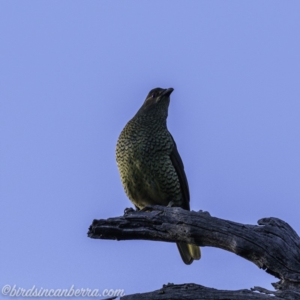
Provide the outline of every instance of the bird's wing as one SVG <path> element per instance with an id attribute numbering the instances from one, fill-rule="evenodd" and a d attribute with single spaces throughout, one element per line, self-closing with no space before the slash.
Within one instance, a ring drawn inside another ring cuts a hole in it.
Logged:
<path id="1" fill-rule="evenodd" d="M 178 176 L 180 184 L 183 197 L 183 204 L 182 208 L 187 209 L 185 210 L 190 210 L 190 199 L 189 188 L 186 175 L 184 170 L 184 166 L 181 158 L 177 149 L 176 143 L 175 143 L 174 139 L 171 134 L 170 134 L 173 141 L 174 145 L 173 149 L 170 155 L 171 160 L 174 167 Z"/>

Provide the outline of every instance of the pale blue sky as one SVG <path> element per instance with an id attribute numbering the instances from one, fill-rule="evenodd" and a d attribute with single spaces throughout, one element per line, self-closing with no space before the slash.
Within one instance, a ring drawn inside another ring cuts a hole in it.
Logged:
<path id="1" fill-rule="evenodd" d="M 124 208 L 131 206 L 122 188 L 115 160 L 115 147 L 118 136 L 127 121 L 136 113 L 150 89 L 157 87 L 173 87 L 168 122 L 169 129 L 174 137 L 185 166 L 191 193 L 191 209 L 196 210 L 207 210 L 214 216 L 242 223 L 255 224 L 259 218 L 272 216 L 284 219 L 299 233 L 300 171 L 300 1 L 31 1 L 7 1 L 0 1 L 0 164 L 1 228 L 0 285 L 9 284 L 21 287 L 67 288 L 74 284 L 76 288 L 123 288 L 126 294 L 154 290 L 169 282 L 178 283 L 192 282 L 220 289 L 250 288 L 255 285 L 271 288 L 270 283 L 278 280 L 247 261 L 228 252 L 210 247 L 202 248 L 202 260 L 189 266 L 184 265 L 174 244 L 146 241 L 118 241 L 95 240 L 87 238 L 87 230 L 93 219 L 113 217 L 123 214 Z"/>

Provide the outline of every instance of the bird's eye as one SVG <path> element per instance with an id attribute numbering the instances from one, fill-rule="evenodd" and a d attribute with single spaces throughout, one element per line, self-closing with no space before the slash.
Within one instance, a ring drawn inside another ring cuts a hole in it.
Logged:
<path id="1" fill-rule="evenodd" d="M 158 95 L 155 93 L 154 93 L 152 94 L 152 98 L 154 98 Z"/>

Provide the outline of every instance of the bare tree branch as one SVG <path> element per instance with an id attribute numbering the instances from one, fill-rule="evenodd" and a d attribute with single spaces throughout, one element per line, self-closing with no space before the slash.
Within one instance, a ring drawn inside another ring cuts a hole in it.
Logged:
<path id="1" fill-rule="evenodd" d="M 110 218 L 106 220 L 94 220 L 89 230 L 88 236 L 92 238 L 101 239 L 130 240 L 135 239 L 151 240 L 171 242 L 183 242 L 192 243 L 201 246 L 210 246 L 220 248 L 234 253 L 254 263 L 260 268 L 280 279 L 278 283 L 272 284 L 278 292 L 274 292 L 277 296 L 289 293 L 293 294 L 293 299 L 300 299 L 300 239 L 296 232 L 285 222 L 276 218 L 264 218 L 259 220 L 257 225 L 246 225 L 213 217 L 207 212 L 191 212 L 175 207 L 152 206 L 140 211 L 129 211 L 123 217 Z M 216 297 L 211 299 L 269 299 L 271 296 L 264 295 L 249 291 L 255 297 L 259 295 L 267 298 L 250 298 L 248 293 L 247 297 L 241 298 L 241 291 L 226 291 L 226 293 L 238 293 L 235 298 L 226 298 L 225 292 L 194 285 L 194 289 L 217 293 L 222 292 L 225 298 Z M 166 298 L 161 293 L 159 298 L 139 298 L 142 299 L 180 299 L 178 298 Z M 186 285 L 168 287 L 169 290 L 181 288 Z M 255 290 L 262 292 L 262 287 Z M 205 299 L 197 298 L 193 295 L 192 299 Z"/>
<path id="2" fill-rule="evenodd" d="M 177 285 L 170 284 L 164 285 L 161 289 L 152 292 L 140 294 L 135 294 L 122 297 L 122 300 L 164 300 L 168 299 L 177 300 L 187 299 L 200 300 L 206 300 L 210 299 L 219 300 L 262 300 L 267 300 L 298 299 L 297 296 L 294 292 L 277 292 L 269 293 L 273 295 L 272 296 L 251 291 L 246 289 L 242 290 L 233 291 L 219 290 L 198 285 L 194 284 L 187 284 Z"/>

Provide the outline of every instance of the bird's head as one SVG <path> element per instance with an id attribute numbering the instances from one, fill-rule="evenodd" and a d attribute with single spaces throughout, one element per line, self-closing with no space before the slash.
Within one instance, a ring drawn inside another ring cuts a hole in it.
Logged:
<path id="1" fill-rule="evenodd" d="M 150 91 L 147 96 L 142 106 L 137 113 L 137 115 L 152 114 L 158 114 L 167 118 L 170 99 L 170 95 L 173 91 L 175 89 L 171 88 L 165 89 L 159 88 L 155 88 Z"/>

